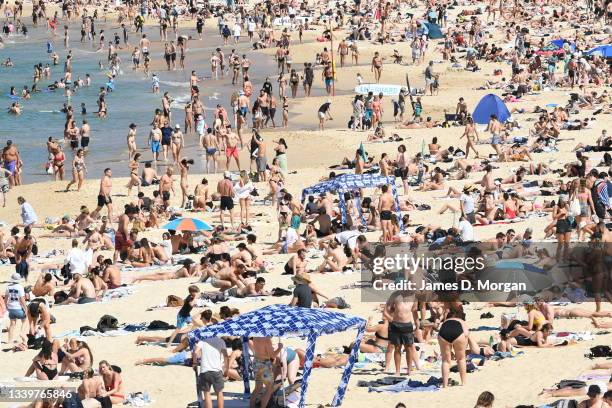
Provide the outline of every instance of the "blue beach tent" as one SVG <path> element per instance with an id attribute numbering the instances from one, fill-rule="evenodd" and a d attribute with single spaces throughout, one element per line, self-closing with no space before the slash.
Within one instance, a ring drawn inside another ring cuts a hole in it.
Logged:
<path id="1" fill-rule="evenodd" d="M 423 23 L 426 25 L 429 31 L 428 34 L 428 38 L 433 39 L 439 39 L 444 38 L 444 36 L 439 25 L 434 23 L 428 22 Z"/>
<path id="2" fill-rule="evenodd" d="M 604 45 L 598 46 L 584 53 L 588 55 L 598 54 L 605 58 L 612 58 L 612 45 L 608 44 L 609 45 Z"/>
<path id="3" fill-rule="evenodd" d="M 500 122 L 504 122 L 511 116 L 509 111 L 502 99 L 496 95 L 492 94 L 486 94 L 477 105 L 472 115 L 474 122 L 480 124 L 488 124 L 491 115 L 495 114 Z"/>
<path id="4" fill-rule="evenodd" d="M 346 205 L 343 192 L 357 191 L 362 188 L 374 188 L 389 184 L 395 201 L 396 211 L 400 228 L 403 230 L 402 218 L 397 190 L 395 183 L 395 177 L 391 176 L 385 176 L 374 174 L 341 174 L 332 179 L 322 182 L 307 188 L 302 191 L 302 200 L 304 203 L 309 195 L 314 195 L 330 191 L 338 193 L 339 203 L 339 207 L 341 211 L 342 219 L 342 223 L 346 223 Z M 361 213 L 361 204 L 358 208 Z"/>
<path id="5" fill-rule="evenodd" d="M 366 320 L 339 312 L 322 309 L 296 307 L 278 304 L 269 306 L 240 315 L 228 320 L 191 331 L 188 335 L 190 346 L 193 350 L 198 341 L 212 337 L 233 336 L 241 337 L 243 342 L 243 356 L 249 356 L 248 341 L 249 337 L 302 337 L 307 339 L 304 367 L 301 387 L 300 408 L 305 407 L 305 399 L 314 359 L 316 341 L 319 336 L 353 329 L 357 330 L 357 335 L 350 354 L 348 362 L 344 369 L 340 384 L 330 406 L 336 407 L 341 405 L 347 388 L 354 364 L 357 360 L 360 344 L 365 331 Z M 243 367 L 243 374 L 245 394 L 250 394 L 250 387 L 248 371 L 249 359 L 245 357 Z"/>

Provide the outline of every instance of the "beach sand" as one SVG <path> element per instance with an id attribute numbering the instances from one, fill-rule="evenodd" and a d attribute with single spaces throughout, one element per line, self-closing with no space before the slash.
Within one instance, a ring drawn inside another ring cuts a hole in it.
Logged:
<path id="1" fill-rule="evenodd" d="M 379 378 L 382 372 L 367 375 L 356 370 L 351 379 L 343 407 L 391 407 L 399 401 L 409 406 L 433 407 L 472 407 L 478 395 L 485 390 L 494 392 L 496 407 L 543 403 L 551 400 L 538 399 L 538 392 L 563 379 L 575 378 L 595 362 L 583 356 L 595 344 L 612 344 L 612 334 L 596 336 L 596 340 L 558 349 L 526 349 L 523 356 L 496 362 L 488 361 L 478 372 L 468 375 L 467 385 L 431 393 L 377 394 L 356 386 L 357 381 Z M 374 78 L 368 64 L 375 49 L 388 58 L 394 48 L 399 48 L 405 56 L 409 55 L 408 43 L 382 46 L 360 42 L 361 65 L 344 67 L 340 72 L 332 107 L 333 121 L 326 124 L 330 129 L 317 132 L 316 111 L 327 95 L 291 100 L 291 128 L 303 130 L 265 130 L 261 132 L 267 142 L 282 136 L 287 141 L 289 170 L 297 172 L 287 176 L 286 187 L 294 196 L 329 173 L 329 166 L 340 162 L 343 157 L 353 158 L 356 148 L 366 140 L 368 132 L 346 130 L 356 73 L 362 73 L 366 82 Z M 138 332 L 124 337 L 87 337 L 96 365 L 102 358 L 121 367 L 126 392 L 147 391 L 151 396 L 155 407 L 180 407 L 195 400 L 194 374 L 190 368 L 175 366 L 162 367 L 134 366 L 134 362 L 142 358 L 170 356 L 170 352 L 162 347 L 150 345 L 138 346 L 134 343 Z M 163 303 L 168 295 L 186 296 L 186 287 L 194 281 L 187 279 L 137 284 L 133 295 L 105 303 L 53 307 L 52 313 L 58 321 L 51 327 L 55 335 L 87 325 L 95 326 L 101 316 L 107 314 L 115 316 L 120 323 L 138 323 L 157 319 L 174 323 L 177 309 L 145 310 L 149 307 Z M 98 174 L 90 174 L 82 192 L 63 193 L 65 182 L 48 182 L 24 185 L 10 191 L 6 208 L 0 208 L 0 221 L 5 222 L 4 233 L 20 219 L 16 196 L 23 196 L 33 205 L 40 219 L 78 213 L 79 206 L 84 204 L 93 210 L 98 189 Z M 471 111 L 481 97 L 490 92 L 473 89 L 492 77 L 495 64 L 484 64 L 478 73 L 448 71 L 446 64 L 435 64 L 441 83 L 439 95 L 423 97 L 424 115 L 441 121 L 445 109 L 453 113 L 458 98 L 463 95 Z M 405 140 L 399 143 L 365 143 L 366 150 L 378 160 L 382 152 L 388 152 L 393 159 L 400 143 L 406 144 L 409 154 L 416 153 L 435 136 L 443 146 L 465 146 L 461 127 L 409 130 L 396 130 L 392 121 L 391 97 L 384 97 L 385 127 L 388 136 L 395 132 Z M 349 275 L 339 274 L 313 275 L 314 282 L 327 294 L 344 297 L 351 306 L 347 313 L 378 320 L 377 304 L 360 302 L 360 289 L 341 290 L 341 286 L 361 280 L 358 272 Z M 599 116 L 592 129 L 576 132 L 563 132 L 559 152 L 552 154 L 534 154 L 535 161 L 548 163 L 555 169 L 575 156 L 571 150 L 579 142 L 593 142 L 610 123 L 609 115 Z M 436 212 L 447 201 L 435 199 L 445 193 L 439 192 L 413 192 L 409 195 L 415 202 L 430 204 L 432 211 L 414 211 L 410 213 L 412 224 L 435 224 L 447 228 L 457 221 L 450 212 L 440 216 Z M 314 369 L 307 397 L 308 404 L 325 404 L 331 401 L 342 369 Z M 252 207 L 252 213 L 262 213 L 252 222 L 261 245 L 276 241 L 278 224 L 273 209 L 257 205 Z M 0 357 L 0 381 L 23 375 L 36 352 L 30 350 L 19 353 L 5 352 Z M 543 227 L 550 222 L 549 218 L 532 219 L 511 225 L 494 225 L 476 228 L 477 239 L 484 240 L 511 227 L 522 233 L 529 226 L 534 229 L 534 240 L 543 239 Z M 406 72 L 410 75 L 412 86 L 422 87 L 424 66 L 401 66 L 388 63 L 384 68 L 382 83 L 404 85 Z M 508 104 L 531 112 L 535 106 L 550 103 L 564 104 L 568 98 L 567 89 L 526 97 L 524 102 Z M 289 277 L 280 274 L 289 254 L 265 257 L 273 266 L 265 276 L 267 288 L 286 287 L 291 284 Z M 313 33 L 307 32 L 305 45 L 292 45 L 294 67 L 311 60 L 315 52 L 322 50 L 323 43 L 312 42 Z M 482 325 L 498 326 L 501 314 L 511 309 L 505 308 L 487 308 L 495 317 L 490 320 L 481 320 L 474 304 L 466 306 L 468 325 L 473 328 Z M 554 322 L 556 331 L 594 331 L 588 319 L 565 319 Z M 349 344 L 354 332 L 319 337 L 317 351 Z M 114 179 L 113 199 L 116 215 L 131 198 L 125 197 L 127 179 Z M 37 238 L 42 254 L 54 249 L 68 250 L 70 239 Z M 246 312 L 273 303 L 289 303 L 289 297 L 253 302 L 227 304 Z M 513 136 L 527 135 L 534 114 L 516 115 L 523 128 L 514 132 Z M 494 177 L 506 176 L 518 163 L 499 163 Z M 197 162 L 189 178 L 191 190 L 202 177 L 201 169 Z M 7 281 L 15 267 L 0 266 L 0 281 Z M 197 213 L 197 217 L 213 223 L 218 222 L 218 213 Z M 226 391 L 241 392 L 242 382 L 226 383 Z M 145 231 L 144 236 L 159 240 L 163 230 Z M 493 331 L 475 332 L 476 339 L 487 340 Z M 304 341 L 289 339 L 282 342 L 304 348 Z M 482 154 L 494 153 L 489 145 L 477 146 Z M 220 175 L 205 175 L 213 188 Z M 448 181 L 447 185 L 462 188 L 466 181 Z M 257 183 L 260 195 L 268 190 L 265 184 Z M 417 374 L 410 378 L 427 380 L 429 374 Z M 378 240 L 379 232 L 366 234 L 370 240 Z M 427 345 L 428 355 L 438 349 L 437 345 Z M 203 290 L 214 290 L 210 284 L 197 284 Z M 310 268 L 318 266 L 319 260 L 308 259 Z M 470 182 L 478 181 L 484 173 L 475 173 Z M 588 154 L 594 163 L 601 153 Z M 181 197 L 172 197 L 172 203 L 178 206 Z M 248 164 L 247 153 L 243 151 L 240 158 Z M 317 78 L 315 83 L 320 95 L 321 81 Z M 148 196 L 154 188 L 148 187 L 143 189 Z M 510 75 L 509 66 L 504 68 L 504 75 Z M 274 49 L 254 52 L 270 54 Z M 36 228 L 35 237 L 45 232 Z M 30 281 L 36 278 L 37 273 L 31 273 Z M 304 95 L 300 85 L 299 95 Z M 155 332 L 160 335 L 170 332 Z"/>

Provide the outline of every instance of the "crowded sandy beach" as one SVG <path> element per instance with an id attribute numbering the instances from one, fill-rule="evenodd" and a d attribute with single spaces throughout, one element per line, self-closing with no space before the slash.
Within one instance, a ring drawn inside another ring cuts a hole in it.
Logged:
<path id="1" fill-rule="evenodd" d="M 380 1 L 136 1 L 60 2 L 0 0 L 0 297 L 0 406 L 13 407 L 306 407 L 612 407 L 612 152 L 610 86 L 612 79 L 612 1 Z"/>

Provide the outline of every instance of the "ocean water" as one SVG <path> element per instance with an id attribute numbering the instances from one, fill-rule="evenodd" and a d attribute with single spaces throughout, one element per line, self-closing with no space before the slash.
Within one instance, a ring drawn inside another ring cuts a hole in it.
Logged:
<path id="1" fill-rule="evenodd" d="M 107 81 L 107 70 L 99 70 L 99 60 L 107 67 L 107 49 L 98 52 L 88 43 L 79 43 L 80 35 L 74 28 L 70 30 L 70 46 L 73 56 L 73 82 L 79 76 L 83 79 L 88 72 L 92 79 L 92 86 L 81 88 L 68 100 L 62 90 L 33 94 L 30 100 L 18 99 L 23 107 L 21 116 L 8 115 L 7 110 L 14 100 L 8 96 L 11 85 L 16 87 L 18 94 L 25 84 L 30 88 L 33 83 L 33 66 L 38 63 L 52 63 L 46 48 L 48 34 L 44 28 L 30 29 L 30 36 L 27 40 L 21 36 L 5 38 L 5 47 L 0 49 L 0 58 L 2 62 L 9 57 L 13 60 L 14 68 L 0 67 L 0 146 L 4 146 L 9 138 L 18 146 L 24 162 L 23 182 L 28 183 L 52 179 L 43 169 L 47 159 L 46 142 L 49 136 L 62 140 L 65 115 L 59 111 L 64 103 L 72 103 L 78 127 L 85 117 L 92 128 L 90 146 L 86 161 L 89 170 L 88 178 L 98 178 L 105 167 L 111 167 L 117 176 L 128 175 L 126 139 L 129 123 L 137 124 L 137 145 L 143 152 L 143 160 L 151 160 L 151 154 L 146 145 L 154 110 L 161 107 L 161 95 L 167 90 L 175 100 L 172 121 L 183 126 L 184 118 L 182 107 L 190 99 L 189 78 L 192 69 L 206 79 L 199 84 L 202 100 L 206 108 L 209 125 L 213 109 L 219 102 L 230 112 L 229 97 L 235 88 L 231 83 L 231 78 L 211 81 L 208 61 L 212 51 L 222 42 L 215 29 L 208 29 L 204 41 L 193 40 L 189 42 L 185 70 L 168 71 L 162 70 L 156 72 L 161 81 L 161 91 L 158 95 L 151 92 L 151 80 L 146 78 L 141 70 L 132 72 L 131 47 L 119 51 L 122 71 L 115 79 L 115 90 L 106 97 L 108 112 L 107 118 L 101 119 L 96 116 L 98 91 Z M 68 50 L 63 48 L 62 35 L 59 30 L 53 42 L 54 48 L 60 57 L 59 65 L 51 67 L 51 78 L 39 80 L 38 89 L 44 89 L 55 80 L 63 78 L 63 66 Z M 251 78 L 261 78 L 258 73 L 275 72 L 274 63 L 271 58 L 249 54 L 249 58 L 254 62 Z M 198 154 L 195 134 L 185 137 L 186 143 L 185 156 L 192 157 Z M 241 53 L 251 49 L 246 41 L 237 46 L 222 47 L 227 56 L 233 47 Z M 97 30 L 104 28 L 108 38 L 113 34 L 113 24 L 97 23 Z M 159 40 L 158 31 L 152 26 L 146 34 L 154 41 Z M 82 101 L 87 105 L 87 115 L 80 115 Z M 139 37 L 130 32 L 130 42 L 137 43 Z M 162 55 L 151 55 L 154 62 L 163 60 Z M 73 154 L 66 148 L 67 166 Z M 186 29 L 181 34 L 194 35 L 195 30 Z M 71 177 L 68 171 L 66 177 Z"/>

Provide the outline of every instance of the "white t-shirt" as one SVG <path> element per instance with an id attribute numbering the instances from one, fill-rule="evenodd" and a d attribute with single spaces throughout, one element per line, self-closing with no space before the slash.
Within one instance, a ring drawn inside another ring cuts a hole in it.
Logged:
<path id="1" fill-rule="evenodd" d="M 463 220 L 459 222 L 458 229 L 459 230 L 462 241 L 466 242 L 470 241 L 474 241 L 474 228 L 469 221 L 465 220 Z"/>
<path id="2" fill-rule="evenodd" d="M 7 286 L 5 295 L 6 297 L 6 301 L 7 309 L 12 310 L 21 310 L 22 308 L 20 301 L 21 298 L 25 296 L 25 292 L 23 286 L 18 283 L 14 283 Z"/>
<path id="3" fill-rule="evenodd" d="M 460 196 L 460 200 L 463 204 L 463 209 L 465 214 L 469 214 L 474 212 L 475 206 L 474 199 L 472 195 L 469 195 L 464 193 Z"/>
<path id="4" fill-rule="evenodd" d="M 22 220 L 24 225 L 29 225 L 38 223 L 38 218 L 32 206 L 27 202 L 26 202 L 21 205 L 21 214 Z"/>
<path id="5" fill-rule="evenodd" d="M 254 32 L 256 27 L 256 26 L 255 22 L 251 21 L 249 21 L 247 25 L 247 30 L 250 32 Z"/>
<path id="6" fill-rule="evenodd" d="M 286 243 L 287 247 L 291 246 L 300 239 L 298 234 L 296 230 L 293 228 L 287 228 L 286 235 Z"/>
<path id="7" fill-rule="evenodd" d="M 77 273 L 84 275 L 87 271 L 88 262 L 88 258 L 85 252 L 78 248 L 72 248 L 68 253 L 64 263 L 69 265 L 70 271 L 72 274 Z"/>
<path id="8" fill-rule="evenodd" d="M 236 24 L 233 29 L 234 36 L 239 37 L 241 35 L 241 31 L 242 29 L 240 25 Z"/>
<path id="9" fill-rule="evenodd" d="M 201 349 L 201 357 L 200 372 L 203 373 L 213 371 L 223 372 L 223 350 L 227 350 L 225 343 L 221 338 L 209 338 L 199 342 L 198 344 Z"/>
<path id="10" fill-rule="evenodd" d="M 360 234 L 360 231 L 349 230 L 345 231 L 335 234 L 335 238 L 339 243 L 343 245 L 347 245 L 353 251 L 357 246 L 357 238 Z"/>
<path id="11" fill-rule="evenodd" d="M 168 258 L 169 259 L 173 258 L 172 257 L 172 244 L 171 240 L 162 240 L 160 244 L 158 245 L 161 246 L 163 248 L 164 252 Z"/>

